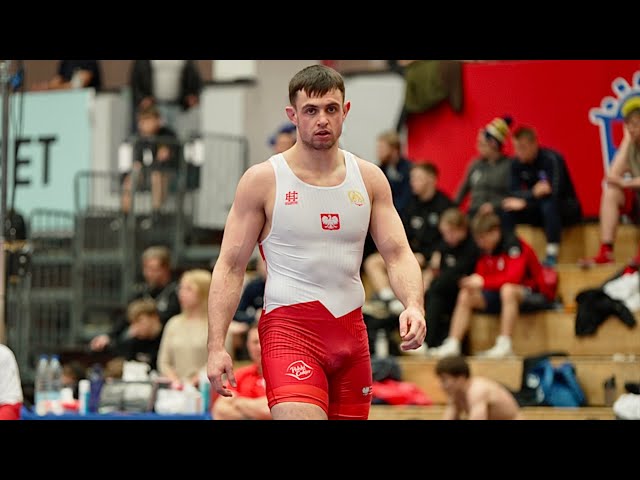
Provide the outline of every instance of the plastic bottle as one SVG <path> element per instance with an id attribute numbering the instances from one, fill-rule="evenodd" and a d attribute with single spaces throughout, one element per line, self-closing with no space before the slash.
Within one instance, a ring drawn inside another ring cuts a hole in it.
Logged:
<path id="1" fill-rule="evenodd" d="M 211 390 L 210 382 L 206 373 L 206 371 L 202 370 L 199 376 L 199 390 L 201 398 L 201 413 L 205 415 L 209 414 L 210 404 L 210 394 Z"/>
<path id="2" fill-rule="evenodd" d="M 389 355 L 389 347 L 387 335 L 385 330 L 382 328 L 377 331 L 376 335 L 375 346 L 375 355 L 380 358 L 387 358 Z"/>
<path id="3" fill-rule="evenodd" d="M 80 379 L 78 385 L 79 415 L 86 415 L 89 413 L 90 391 L 91 385 L 89 379 Z"/>
<path id="4" fill-rule="evenodd" d="M 90 372 L 89 377 L 90 385 L 89 408 L 89 412 L 93 413 L 97 413 L 99 409 L 101 391 L 104 383 L 104 374 L 102 365 L 98 364 L 94 364 Z"/>
<path id="5" fill-rule="evenodd" d="M 49 401 L 48 394 L 50 389 L 49 384 L 49 376 L 48 369 L 49 363 L 48 356 L 44 354 L 40 354 L 36 368 L 34 387 L 34 401 L 36 414 L 41 416 L 46 415 L 49 411 Z"/>
<path id="6" fill-rule="evenodd" d="M 63 383 L 62 379 L 63 371 L 58 354 L 53 354 L 50 358 L 48 372 L 49 370 L 49 375 L 50 387 L 48 395 L 52 413 L 60 416 L 64 411 L 62 400 L 62 393 Z"/>

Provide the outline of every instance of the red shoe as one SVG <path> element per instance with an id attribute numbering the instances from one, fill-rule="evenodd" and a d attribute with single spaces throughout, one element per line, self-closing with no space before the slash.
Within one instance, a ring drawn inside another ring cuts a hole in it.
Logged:
<path id="1" fill-rule="evenodd" d="M 613 250 L 609 249 L 605 247 L 601 247 L 599 253 L 595 257 L 587 259 L 581 259 L 579 262 L 580 266 L 587 267 L 595 265 L 613 264 L 615 261 L 613 253 Z"/>

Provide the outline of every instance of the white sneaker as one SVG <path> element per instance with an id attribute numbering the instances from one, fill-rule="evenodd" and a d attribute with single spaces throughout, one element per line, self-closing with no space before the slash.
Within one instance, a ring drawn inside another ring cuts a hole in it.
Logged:
<path id="1" fill-rule="evenodd" d="M 497 337 L 495 345 L 490 349 L 479 353 L 478 356 L 489 358 L 502 358 L 514 355 L 512 348 L 512 343 L 510 337 L 501 335 Z"/>
<path id="2" fill-rule="evenodd" d="M 461 351 L 460 344 L 459 340 L 451 337 L 447 337 L 444 341 L 441 346 L 437 347 L 429 348 L 427 351 L 427 356 L 437 358 L 441 358 L 449 356 L 456 356 L 460 355 Z"/>

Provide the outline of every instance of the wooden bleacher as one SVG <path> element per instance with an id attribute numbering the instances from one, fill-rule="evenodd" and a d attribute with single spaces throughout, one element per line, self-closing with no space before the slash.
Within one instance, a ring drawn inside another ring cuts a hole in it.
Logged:
<path id="1" fill-rule="evenodd" d="M 599 241 L 597 223 L 589 223 L 568 228 L 564 231 L 557 269 L 559 276 L 559 296 L 563 304 L 561 309 L 521 315 L 516 325 L 513 338 L 513 348 L 516 356 L 503 359 L 483 359 L 472 354 L 492 347 L 499 330 L 498 315 L 475 314 L 469 330 L 469 347 L 472 355 L 468 357 L 472 373 L 489 377 L 499 381 L 513 391 L 520 390 L 522 379 L 522 362 L 524 357 L 550 351 L 566 352 L 568 356 L 553 357 L 552 362 L 557 363 L 569 360 L 576 366 L 576 374 L 586 396 L 588 406 L 580 408 L 526 407 L 522 410 L 527 419 L 616 419 L 611 407 L 605 406 L 604 381 L 615 375 L 617 396 L 626 393 L 624 383 L 640 383 L 640 312 L 633 312 L 639 324 L 631 329 L 616 317 L 607 318 L 592 336 L 575 336 L 575 296 L 582 290 L 598 287 L 618 272 L 637 252 L 640 239 L 640 229 L 634 225 L 620 225 L 614 251 L 617 263 L 585 269 L 576 265 L 579 259 L 591 256 L 597 252 Z M 446 397 L 435 374 L 436 359 L 411 355 L 398 357 L 403 373 L 403 379 L 417 384 L 435 403 L 430 406 L 400 406 L 372 405 L 370 420 L 428 420 L 441 418 Z M 545 239 L 542 228 L 519 225 L 516 232 L 532 245 L 540 257 L 544 259 Z"/>

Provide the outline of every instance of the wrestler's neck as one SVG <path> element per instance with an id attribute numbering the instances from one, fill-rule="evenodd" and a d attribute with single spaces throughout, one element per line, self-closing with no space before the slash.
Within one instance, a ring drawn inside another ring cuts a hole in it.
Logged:
<path id="1" fill-rule="evenodd" d="M 344 156 L 337 143 L 328 149 L 316 149 L 299 144 L 297 144 L 286 152 L 285 157 L 290 166 L 294 169 L 301 169 L 307 171 L 330 172 L 344 165 Z"/>

